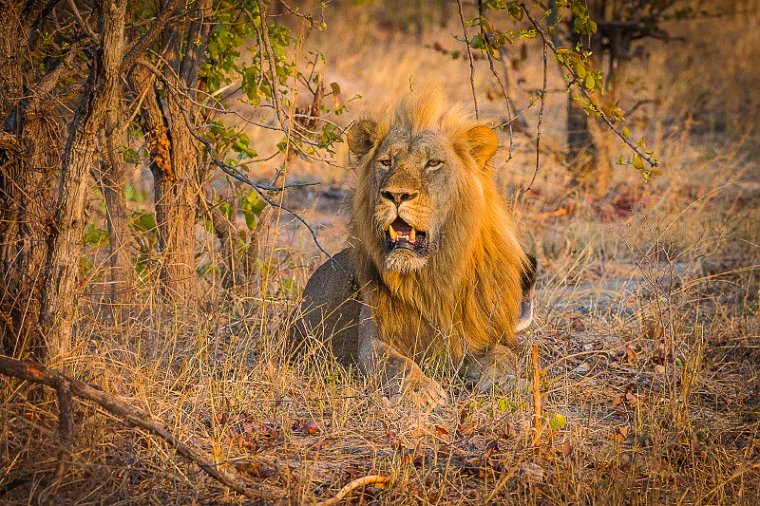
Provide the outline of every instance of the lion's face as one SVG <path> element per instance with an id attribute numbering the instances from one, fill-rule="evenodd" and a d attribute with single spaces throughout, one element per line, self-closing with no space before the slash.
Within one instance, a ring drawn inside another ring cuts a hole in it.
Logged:
<path id="1" fill-rule="evenodd" d="M 416 132 L 391 128 L 387 134 L 372 138 L 374 125 L 366 120 L 355 126 L 349 138 L 356 153 L 366 157 L 360 169 L 364 194 L 359 201 L 363 208 L 354 211 L 363 212 L 372 224 L 373 237 L 361 238 L 374 241 L 375 260 L 383 270 L 405 274 L 421 270 L 439 253 L 466 249 L 470 233 L 469 227 L 476 228 L 472 218 L 482 215 L 484 164 L 496 148 L 497 142 L 496 136 L 489 128 L 480 126 L 473 128 L 465 140 L 451 139 L 448 132 L 429 129 Z M 468 203 L 465 217 L 460 215 L 463 201 Z M 484 137 L 487 145 L 484 155 Z"/>
<path id="2" fill-rule="evenodd" d="M 442 230 L 452 208 L 453 186 L 457 184 L 457 174 L 461 169 L 459 160 L 447 141 L 440 134 L 426 132 L 413 136 L 395 132 L 386 137 L 379 147 L 368 169 L 373 172 L 371 179 L 374 187 L 370 196 L 372 200 L 374 224 L 384 243 L 384 265 L 387 270 L 403 273 L 421 269 L 425 265 L 440 243 Z"/>

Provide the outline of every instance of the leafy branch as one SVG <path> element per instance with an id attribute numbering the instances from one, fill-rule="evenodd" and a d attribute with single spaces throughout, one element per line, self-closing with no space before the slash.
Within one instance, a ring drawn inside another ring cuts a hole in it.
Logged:
<path id="1" fill-rule="evenodd" d="M 538 22 L 525 4 L 521 2 L 522 9 L 530 23 L 540 36 L 544 45 L 549 47 L 556 59 L 568 72 L 572 77 L 569 86 L 574 85 L 587 101 L 587 109 L 593 112 L 604 121 L 609 128 L 639 157 L 638 162 L 634 157 L 633 166 L 639 170 L 643 170 L 643 165 L 639 161 L 644 160 L 653 168 L 659 167 L 658 162 L 652 155 L 652 150 L 647 150 L 643 140 L 637 145 L 631 141 L 627 128 L 618 129 L 608 115 L 597 105 L 588 89 L 589 80 L 582 76 L 576 67 L 570 64 L 567 57 L 571 50 L 564 48 L 557 48 L 548 33 Z M 595 85 L 593 80 L 591 86 L 592 90 Z M 619 119 L 623 119 L 622 114 Z"/>

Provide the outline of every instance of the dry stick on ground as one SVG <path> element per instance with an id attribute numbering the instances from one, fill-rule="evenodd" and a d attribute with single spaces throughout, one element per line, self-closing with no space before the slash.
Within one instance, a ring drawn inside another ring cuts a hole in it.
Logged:
<path id="1" fill-rule="evenodd" d="M 352 491 L 357 488 L 373 484 L 384 484 L 391 481 L 391 477 L 380 475 L 371 475 L 359 478 L 352 481 L 345 486 L 332 498 L 317 503 L 316 506 L 331 506 L 339 503 Z"/>
<path id="2" fill-rule="evenodd" d="M 533 396 L 533 415 L 532 426 L 534 431 L 533 440 L 533 444 L 536 445 L 539 441 L 542 430 L 542 409 L 541 404 L 540 381 L 541 371 L 540 369 L 538 344 L 532 344 L 533 386 L 532 390 Z"/>
<path id="3" fill-rule="evenodd" d="M 210 476 L 222 484 L 252 500 L 276 501 L 287 496 L 285 491 L 272 487 L 263 488 L 261 484 L 254 488 L 220 469 L 194 448 L 180 441 L 161 423 L 150 420 L 150 415 L 141 408 L 120 400 L 92 386 L 69 377 L 35 362 L 17 360 L 0 356 L 0 374 L 52 387 L 58 389 L 61 417 L 71 417 L 70 404 L 60 400 L 66 398 L 66 392 L 94 402 L 109 412 L 135 425 L 159 436 L 176 449 L 178 453 L 195 463 Z M 69 429 L 73 431 L 70 421 L 62 420 L 60 425 L 63 444 L 70 436 Z"/>

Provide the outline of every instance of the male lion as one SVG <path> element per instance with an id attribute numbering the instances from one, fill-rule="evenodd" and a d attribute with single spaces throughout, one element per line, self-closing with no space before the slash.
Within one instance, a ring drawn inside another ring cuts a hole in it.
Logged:
<path id="1" fill-rule="evenodd" d="M 294 334 L 302 342 L 314 339 L 328 344 L 342 364 L 357 363 L 367 373 L 378 373 L 388 394 L 427 408 L 447 401 L 442 385 L 425 375 L 418 364 L 425 358 L 444 357 L 484 391 L 497 383 L 514 381 L 516 372 L 515 333 L 527 326 L 531 318 L 530 294 L 535 276 L 535 260 L 526 256 L 517 239 L 515 225 L 497 189 L 489 162 L 499 145 L 495 131 L 466 117 L 461 109 L 446 105 L 440 93 L 430 91 L 406 97 L 393 111 L 373 119 L 363 118 L 348 131 L 348 147 L 359 160 L 357 188 L 353 200 L 349 247 L 321 266 L 308 281 Z"/>

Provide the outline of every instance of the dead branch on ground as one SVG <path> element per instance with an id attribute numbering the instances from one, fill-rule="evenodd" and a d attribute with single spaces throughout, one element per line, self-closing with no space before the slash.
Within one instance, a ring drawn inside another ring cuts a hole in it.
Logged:
<path id="1" fill-rule="evenodd" d="M 315 506 L 331 506 L 340 503 L 349 493 L 358 488 L 372 484 L 383 485 L 391 481 L 391 477 L 380 475 L 369 475 L 353 480 L 345 486 L 332 498 L 320 502 Z"/>
<path id="2" fill-rule="evenodd" d="M 254 487 L 227 473 L 193 447 L 181 441 L 161 423 L 150 419 L 150 414 L 138 407 L 121 400 L 94 387 L 32 361 L 22 361 L 6 357 L 0 356 L 0 374 L 55 388 L 59 395 L 60 424 L 59 429 L 64 449 L 70 444 L 73 433 L 73 427 L 71 419 L 71 394 L 94 402 L 110 413 L 136 426 L 146 430 L 160 437 L 176 449 L 178 453 L 196 464 L 210 476 L 220 483 L 252 500 L 277 501 L 286 497 L 288 493 L 277 488 L 258 484 Z"/>

